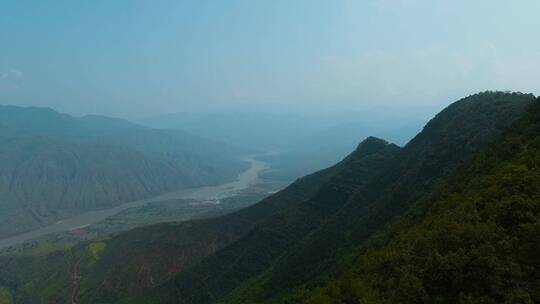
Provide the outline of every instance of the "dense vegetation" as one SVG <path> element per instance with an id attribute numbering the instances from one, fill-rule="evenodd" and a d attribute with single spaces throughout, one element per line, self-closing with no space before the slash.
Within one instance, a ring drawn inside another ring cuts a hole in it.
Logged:
<path id="1" fill-rule="evenodd" d="M 529 110 L 528 115 L 500 140 L 485 150 L 443 185 L 437 188 L 427 201 L 431 207 L 425 214 L 426 201 L 418 205 L 387 232 L 392 237 L 389 241 L 364 251 L 357 257 L 352 269 L 306 298 L 309 304 L 325 303 L 540 303 L 540 103 L 536 102 Z"/>
<path id="2" fill-rule="evenodd" d="M 75 297 L 79 303 L 338 303 L 536 303 L 540 301 L 539 210 L 540 186 L 540 107 L 534 96 L 516 93 L 487 92 L 468 97 L 453 104 L 436 116 L 410 143 L 401 148 L 376 138 L 368 138 L 349 156 L 335 166 L 298 180 L 286 189 L 251 207 L 223 217 L 174 225 L 168 224 L 137 229 L 107 240 L 79 245 L 75 248 L 36 258 L 12 257 L 0 258 L 0 287 L 19 303 L 65 303 Z M 79 279 L 73 281 L 74 271 Z"/>
<path id="3" fill-rule="evenodd" d="M 169 302 L 181 301 L 203 303 L 212 303 L 235 288 L 271 266 L 272 262 L 293 249 L 296 244 L 339 210 L 347 201 L 348 196 L 355 191 L 355 185 L 361 185 L 373 174 L 382 168 L 386 162 L 392 158 L 400 148 L 377 138 L 368 138 L 359 145 L 356 151 L 338 165 L 330 169 L 332 174 L 330 178 L 315 189 L 314 195 L 305 200 L 297 201 L 275 211 L 264 219 L 260 221 L 242 238 L 211 256 L 192 268 L 183 272 L 173 281 L 155 292 L 152 296 L 156 296 L 159 302 Z M 144 298 L 145 302 L 151 300 Z M 127 302 L 135 300 L 130 298 Z"/>
<path id="4" fill-rule="evenodd" d="M 200 139 L 178 131 L 156 130 L 141 127 L 123 120 L 94 116 L 79 118 L 63 115 L 49 109 L 2 106 L 0 110 L 0 191 L 0 237 L 21 232 L 57 221 L 63 217 L 86 210 L 108 207 L 157 194 L 186 187 L 212 184 L 234 179 L 243 166 L 240 161 L 232 159 L 232 149 L 223 145 Z"/>
<path id="5" fill-rule="evenodd" d="M 427 124 L 423 131 L 393 157 L 361 183 L 341 183 L 355 188 L 346 199 L 346 203 L 338 211 L 307 234 L 296 245 L 274 261 L 262 272 L 252 277 L 226 296 L 225 301 L 232 303 L 257 303 L 285 297 L 294 290 L 309 288 L 347 266 L 348 258 L 375 233 L 390 223 L 394 217 L 403 213 L 418 200 L 422 198 L 438 183 L 473 156 L 481 147 L 497 138 L 503 132 L 519 117 L 523 115 L 524 109 L 535 98 L 529 95 L 494 93 L 487 93 L 470 96 L 453 104 L 439 114 Z M 334 204 L 334 194 L 325 197 L 327 204 Z"/>

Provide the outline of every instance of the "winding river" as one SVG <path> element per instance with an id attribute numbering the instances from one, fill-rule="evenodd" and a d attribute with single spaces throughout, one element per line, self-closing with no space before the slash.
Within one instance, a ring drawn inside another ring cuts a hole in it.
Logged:
<path id="1" fill-rule="evenodd" d="M 20 244 L 26 241 L 49 234 L 67 231 L 88 226 L 99 222 L 107 218 L 130 208 L 139 207 L 149 203 L 179 199 L 214 200 L 225 197 L 232 196 L 240 190 L 245 189 L 259 181 L 259 173 L 266 168 L 266 163 L 251 158 L 246 160 L 250 163 L 250 167 L 239 175 L 235 181 L 215 186 L 209 186 L 185 189 L 168 193 L 154 197 L 126 203 L 112 208 L 86 212 L 42 228 L 0 240 L 0 250 L 15 245 Z"/>

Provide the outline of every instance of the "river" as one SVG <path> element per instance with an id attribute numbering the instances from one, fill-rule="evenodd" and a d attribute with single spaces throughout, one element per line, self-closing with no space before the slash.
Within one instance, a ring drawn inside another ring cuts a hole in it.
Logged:
<path id="1" fill-rule="evenodd" d="M 97 223 L 109 217 L 117 214 L 127 209 L 142 206 L 149 203 L 179 199 L 214 200 L 234 195 L 238 191 L 245 189 L 259 181 L 259 173 L 267 168 L 265 163 L 251 158 L 246 160 L 250 163 L 250 168 L 239 174 L 235 181 L 219 185 L 184 189 L 177 191 L 164 194 L 154 197 L 126 203 L 120 205 L 112 208 L 86 212 L 77 215 L 63 220 L 51 225 L 47 226 L 21 234 L 6 238 L 0 240 L 0 250 L 36 238 L 53 233 L 62 232 L 84 227 Z"/>

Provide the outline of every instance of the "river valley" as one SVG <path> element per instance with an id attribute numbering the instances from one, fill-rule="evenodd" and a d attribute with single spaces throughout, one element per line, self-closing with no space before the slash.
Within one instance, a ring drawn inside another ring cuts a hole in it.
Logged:
<path id="1" fill-rule="evenodd" d="M 129 209 L 141 207 L 149 204 L 154 203 L 183 199 L 188 199 L 215 204 L 219 204 L 222 199 L 233 196 L 240 191 L 260 182 L 259 174 L 268 167 L 264 162 L 250 158 L 246 160 L 251 166 L 243 172 L 239 174 L 236 180 L 225 184 L 185 189 L 160 195 L 155 197 L 130 202 L 111 208 L 93 211 L 85 212 L 64 220 L 59 221 L 54 224 L 21 234 L 6 238 L 0 240 L 0 250 L 9 247 L 20 244 L 33 239 L 56 233 L 79 229 L 93 225 Z"/>

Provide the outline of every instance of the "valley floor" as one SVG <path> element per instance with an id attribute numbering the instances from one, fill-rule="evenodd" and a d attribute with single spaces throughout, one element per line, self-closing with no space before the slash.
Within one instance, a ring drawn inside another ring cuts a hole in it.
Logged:
<path id="1" fill-rule="evenodd" d="M 105 237 L 122 231 L 126 231 L 137 227 L 164 222 L 178 222 L 193 219 L 197 219 L 221 215 L 253 204 L 285 186 L 284 182 L 276 182 L 259 179 L 260 173 L 267 169 L 267 165 L 263 162 L 249 158 L 250 167 L 239 175 L 236 181 L 214 186 L 201 187 L 173 192 L 151 198 L 128 203 L 109 209 L 87 212 L 40 229 L 0 240 L 0 254 L 22 253 L 27 254 L 41 254 L 64 247 L 68 247 L 78 242 L 92 239 Z"/>

